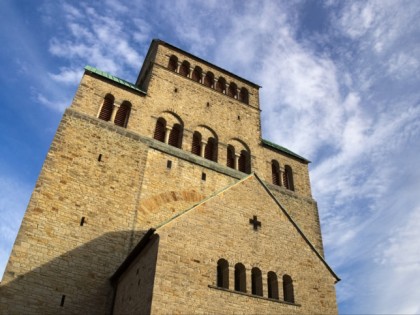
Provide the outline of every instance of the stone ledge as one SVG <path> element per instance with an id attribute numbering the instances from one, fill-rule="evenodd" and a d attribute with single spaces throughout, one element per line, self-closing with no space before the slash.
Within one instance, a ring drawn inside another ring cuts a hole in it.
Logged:
<path id="1" fill-rule="evenodd" d="M 259 296 L 243 292 L 231 290 L 219 287 L 212 285 L 208 285 L 209 288 L 227 292 L 250 297 L 260 299 L 283 304 L 299 307 L 301 307 L 301 304 L 293 303 L 275 299 L 267 298 L 268 297 Z"/>

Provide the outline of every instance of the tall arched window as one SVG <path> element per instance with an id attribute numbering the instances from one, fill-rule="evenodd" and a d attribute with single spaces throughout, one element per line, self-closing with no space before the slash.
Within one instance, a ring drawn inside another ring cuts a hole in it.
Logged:
<path id="1" fill-rule="evenodd" d="M 114 98 L 111 94 L 107 94 L 104 99 L 102 107 L 98 118 L 102 120 L 108 121 L 111 119 L 114 103 Z"/>
<path id="2" fill-rule="evenodd" d="M 272 182 L 275 186 L 276 185 L 280 186 L 280 169 L 279 164 L 276 160 L 272 160 L 271 166 L 272 170 Z"/>
<path id="3" fill-rule="evenodd" d="M 114 121 L 115 124 L 122 127 L 126 127 L 127 125 L 128 120 L 131 108 L 131 104 L 129 102 L 125 101 L 124 101 L 119 108 L 116 114 Z"/>
<path id="4" fill-rule="evenodd" d="M 196 131 L 197 132 L 194 132 L 193 136 L 192 149 L 192 153 L 197 155 L 200 156 L 201 148 L 201 143 L 202 137 L 200 133 Z"/>
<path id="5" fill-rule="evenodd" d="M 190 72 L 190 66 L 189 62 L 185 61 L 184 60 L 180 67 L 179 72 L 182 76 L 188 77 Z"/>
<path id="6" fill-rule="evenodd" d="M 219 77 L 221 78 L 218 78 L 216 85 L 216 89 L 217 91 L 222 93 L 226 93 L 226 81 L 223 77 Z"/>
<path id="7" fill-rule="evenodd" d="M 208 87 L 213 88 L 214 84 L 214 74 L 211 72 L 207 72 L 205 77 L 204 80 L 203 84 Z"/>
<path id="8" fill-rule="evenodd" d="M 286 165 L 283 174 L 283 183 L 285 188 L 290 190 L 294 191 L 294 185 L 292 168 L 288 165 Z"/>
<path id="9" fill-rule="evenodd" d="M 261 270 L 258 268 L 254 267 L 251 271 L 252 289 L 252 294 L 260 296 L 263 296 L 262 283 L 262 277 Z"/>
<path id="10" fill-rule="evenodd" d="M 228 96 L 235 98 L 237 98 L 237 85 L 235 83 L 231 82 L 229 85 L 228 92 Z"/>
<path id="11" fill-rule="evenodd" d="M 237 263 L 235 266 L 235 290 L 241 292 L 246 292 L 246 274 L 244 265 L 240 263 Z"/>
<path id="12" fill-rule="evenodd" d="M 294 303 L 294 291 L 292 278 L 288 275 L 284 275 L 283 278 L 283 287 L 284 301 L 292 303 Z"/>
<path id="13" fill-rule="evenodd" d="M 178 58 L 176 56 L 172 55 L 169 60 L 168 67 L 169 70 L 176 72 L 177 70 L 178 62 Z"/>
<path id="14" fill-rule="evenodd" d="M 235 168 L 235 150 L 233 146 L 229 145 L 227 148 L 227 166 L 231 168 Z"/>
<path id="15" fill-rule="evenodd" d="M 278 283 L 277 276 L 274 272 L 270 271 L 267 275 L 267 280 L 268 294 L 268 298 L 277 299 L 279 299 L 278 288 Z"/>
<path id="16" fill-rule="evenodd" d="M 166 127 L 166 123 L 165 119 L 161 118 L 159 118 L 156 123 L 156 125 L 154 135 L 154 139 L 155 139 L 159 141 L 164 142 L 165 140 Z"/>
<path id="17" fill-rule="evenodd" d="M 229 287 L 229 271 L 228 262 L 224 259 L 219 259 L 218 263 L 217 264 L 217 285 L 218 287 L 228 289 Z"/>
<path id="18" fill-rule="evenodd" d="M 172 129 L 169 136 L 169 140 L 168 144 L 175 147 L 180 148 L 181 148 L 182 144 L 182 128 L 180 124 L 175 124 Z"/>
<path id="19" fill-rule="evenodd" d="M 238 168 L 239 171 L 250 174 L 250 161 L 249 154 L 246 150 L 242 150 L 240 155 L 238 163 L 239 163 Z"/>
<path id="20" fill-rule="evenodd" d="M 200 67 L 196 66 L 194 69 L 193 73 L 192 74 L 192 80 L 196 81 L 197 82 L 201 82 L 202 74 L 202 69 Z"/>
<path id="21" fill-rule="evenodd" d="M 247 89 L 245 88 L 241 88 L 239 95 L 239 100 L 247 104 L 249 103 L 249 94 Z"/>
<path id="22" fill-rule="evenodd" d="M 217 161 L 217 155 L 216 157 L 217 151 L 217 145 L 216 140 L 212 137 L 210 137 L 207 142 L 205 149 L 205 158 L 212 161 Z"/>

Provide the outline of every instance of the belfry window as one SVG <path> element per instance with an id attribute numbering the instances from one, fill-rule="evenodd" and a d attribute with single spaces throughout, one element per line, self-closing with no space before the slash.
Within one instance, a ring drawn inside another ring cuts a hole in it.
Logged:
<path id="1" fill-rule="evenodd" d="M 228 96 L 232 97 L 236 99 L 237 97 L 237 87 L 235 83 L 231 82 L 229 85 L 228 92 Z"/>
<path id="2" fill-rule="evenodd" d="M 272 183 L 275 185 L 280 186 L 280 169 L 279 164 L 276 160 L 272 160 L 271 164 L 272 174 Z"/>
<path id="3" fill-rule="evenodd" d="M 214 74 L 211 72 L 207 72 L 205 77 L 204 80 L 203 84 L 208 87 L 213 88 L 214 82 Z"/>
<path id="4" fill-rule="evenodd" d="M 231 168 L 235 168 L 235 150 L 233 146 L 229 145 L 227 148 L 227 166 Z"/>
<path id="5" fill-rule="evenodd" d="M 218 263 L 217 264 L 217 285 L 218 287 L 228 289 L 229 287 L 229 271 L 228 262 L 224 259 L 219 259 Z"/>
<path id="6" fill-rule="evenodd" d="M 241 292 L 246 292 L 246 273 L 244 265 L 240 263 L 237 263 L 235 266 L 235 290 Z"/>
<path id="7" fill-rule="evenodd" d="M 168 67 L 169 70 L 176 72 L 177 70 L 178 62 L 178 58 L 176 56 L 172 55 L 169 60 Z"/>
<path id="8" fill-rule="evenodd" d="M 263 296 L 262 283 L 262 277 L 261 270 L 258 268 L 252 268 L 251 273 L 252 294 L 254 295 Z"/>
<path id="9" fill-rule="evenodd" d="M 270 271 L 267 275 L 267 282 L 268 294 L 268 298 L 275 299 L 279 299 L 278 288 L 278 281 L 277 276 L 274 272 Z"/>
<path id="10" fill-rule="evenodd" d="M 239 163 L 238 167 L 239 171 L 250 174 L 250 163 L 249 154 L 246 150 L 242 150 L 240 155 L 238 163 Z"/>
<path id="11" fill-rule="evenodd" d="M 207 142 L 205 149 L 205 153 L 204 157 L 209 160 L 213 161 L 217 161 L 217 156 L 216 158 L 217 150 L 217 145 L 216 140 L 212 137 L 210 137 Z"/>
<path id="12" fill-rule="evenodd" d="M 288 275 L 284 275 L 283 278 L 283 287 L 284 301 L 292 303 L 294 303 L 294 291 L 292 278 Z"/>
<path id="13" fill-rule="evenodd" d="M 119 108 L 116 114 L 114 121 L 115 124 L 122 127 L 126 127 L 127 125 L 128 120 L 131 108 L 131 104 L 129 102 L 125 101 L 124 101 Z"/>
<path id="14" fill-rule="evenodd" d="M 161 118 L 159 118 L 156 123 L 156 125 L 154 135 L 154 139 L 163 142 L 165 141 L 166 123 L 165 119 Z"/>
<path id="15" fill-rule="evenodd" d="M 102 107 L 98 118 L 105 121 L 110 121 L 112 116 L 113 109 L 114 103 L 114 98 L 111 94 L 107 94 L 104 99 Z"/>
<path id="16" fill-rule="evenodd" d="M 194 69 L 193 73 L 192 74 L 192 80 L 196 81 L 197 82 L 201 82 L 202 74 L 202 69 L 200 67 L 196 66 Z"/>
<path id="17" fill-rule="evenodd" d="M 222 93 L 226 93 L 226 80 L 222 77 L 220 77 L 217 81 L 216 85 L 216 89 L 217 91 Z"/>
<path id="18" fill-rule="evenodd" d="M 181 148 L 182 144 L 182 128 L 180 124 L 175 124 L 172 129 L 169 135 L 169 140 L 168 144 L 175 147 L 180 148 Z"/>
<path id="19" fill-rule="evenodd" d="M 200 156 L 201 148 L 201 143 L 202 137 L 200 133 L 196 131 L 197 132 L 194 132 L 193 136 L 192 149 L 192 153 L 196 155 Z"/>
<path id="20" fill-rule="evenodd" d="M 190 72 L 190 66 L 189 62 L 185 61 L 184 60 L 180 67 L 179 72 L 182 76 L 188 77 Z"/>
<path id="21" fill-rule="evenodd" d="M 286 165 L 283 174 L 283 183 L 285 188 L 290 190 L 294 191 L 294 185 L 292 168 L 288 165 Z"/>
<path id="22" fill-rule="evenodd" d="M 249 94 L 247 89 L 245 88 L 241 88 L 239 95 L 239 100 L 244 103 L 247 104 L 249 103 Z"/>

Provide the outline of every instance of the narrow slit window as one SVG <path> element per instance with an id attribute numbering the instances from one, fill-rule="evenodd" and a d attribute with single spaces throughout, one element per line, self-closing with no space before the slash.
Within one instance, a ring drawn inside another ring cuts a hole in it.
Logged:
<path id="1" fill-rule="evenodd" d="M 63 307 L 64 305 L 65 300 L 66 296 L 64 295 L 62 295 L 61 302 L 60 301 L 60 306 Z"/>
<path id="2" fill-rule="evenodd" d="M 172 161 L 170 160 L 168 160 L 167 163 L 167 169 L 171 169 L 172 165 Z"/>

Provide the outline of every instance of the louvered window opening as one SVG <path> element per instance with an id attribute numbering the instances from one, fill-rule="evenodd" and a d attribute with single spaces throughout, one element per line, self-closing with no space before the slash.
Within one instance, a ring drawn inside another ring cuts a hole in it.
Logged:
<path id="1" fill-rule="evenodd" d="M 193 136 L 192 151 L 193 154 L 200 155 L 201 147 L 201 135 L 197 132 L 195 132 Z"/>
<path id="2" fill-rule="evenodd" d="M 159 141 L 163 142 L 165 141 L 165 137 L 166 123 L 164 120 L 160 119 L 159 119 L 156 124 L 156 126 L 154 135 L 154 139 L 158 140 Z"/>
<path id="3" fill-rule="evenodd" d="M 104 100 L 103 105 L 100 112 L 99 117 L 99 119 L 106 121 L 110 121 L 112 115 L 114 100 L 115 99 L 111 96 L 106 96 Z"/>
<path id="4" fill-rule="evenodd" d="M 209 139 L 205 148 L 205 158 L 209 160 L 215 161 L 215 142 L 214 138 L 209 138 Z"/>
<path id="5" fill-rule="evenodd" d="M 124 127 L 126 127 L 130 110 L 130 106 L 126 103 L 123 103 L 118 110 L 115 117 L 114 123 L 119 126 Z"/>
<path id="6" fill-rule="evenodd" d="M 179 124 L 175 124 L 170 133 L 169 138 L 169 145 L 179 148 L 181 147 L 180 143 L 181 131 L 181 127 Z"/>
<path id="7" fill-rule="evenodd" d="M 235 167 L 235 162 L 234 149 L 232 147 L 228 147 L 227 152 L 227 165 L 228 167 L 233 168 Z"/>

